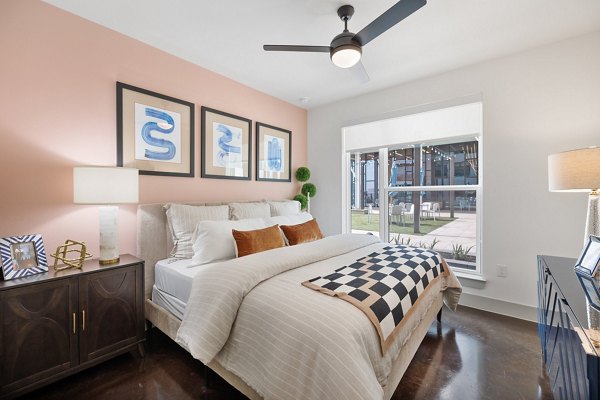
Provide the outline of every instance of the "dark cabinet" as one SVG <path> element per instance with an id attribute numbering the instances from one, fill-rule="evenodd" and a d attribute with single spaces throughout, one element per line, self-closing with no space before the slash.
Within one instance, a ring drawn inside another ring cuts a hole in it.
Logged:
<path id="1" fill-rule="evenodd" d="M 590 340 L 585 297 L 574 271 L 575 259 L 545 256 L 538 256 L 538 328 L 542 351 L 542 360 L 552 387 L 555 399 L 600 399 L 599 389 L 600 367 L 599 349 L 595 347 Z"/>
<path id="2" fill-rule="evenodd" d="M 101 266 L 95 261 L 87 262 L 82 270 L 69 270 L 56 273 L 51 272 L 11 281 L 0 281 L 0 398 L 11 398 L 128 351 L 136 350 L 143 354 L 142 344 L 144 337 L 143 292 L 143 261 L 125 254 L 118 265 Z"/>
<path id="3" fill-rule="evenodd" d="M 81 277 L 79 283 L 79 298 L 81 311 L 80 342 L 80 362 L 96 359 L 123 347 L 137 343 L 139 335 L 143 335 L 143 318 L 141 325 L 138 320 L 138 312 L 136 299 L 140 297 L 140 293 L 136 293 L 136 289 L 141 287 L 142 277 L 135 267 L 126 267 L 94 274 L 89 274 Z M 138 328 L 142 329 L 141 333 Z"/>

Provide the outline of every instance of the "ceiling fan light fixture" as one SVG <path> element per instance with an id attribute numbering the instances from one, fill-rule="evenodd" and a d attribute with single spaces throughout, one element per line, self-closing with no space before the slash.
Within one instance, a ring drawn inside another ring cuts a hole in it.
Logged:
<path id="1" fill-rule="evenodd" d="M 349 68 L 357 64 L 361 60 L 362 51 L 360 47 L 352 44 L 345 45 L 341 45 L 331 50 L 331 59 L 333 63 L 337 66 L 341 68 Z"/>

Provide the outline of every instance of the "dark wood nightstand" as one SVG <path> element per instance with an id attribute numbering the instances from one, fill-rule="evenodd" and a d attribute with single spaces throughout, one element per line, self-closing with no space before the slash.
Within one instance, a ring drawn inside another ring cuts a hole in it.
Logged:
<path id="1" fill-rule="evenodd" d="M 54 273 L 51 266 L 49 272 L 9 281 L 0 281 L 0 399 L 13 398 L 125 352 L 135 351 L 144 356 L 143 343 L 145 339 L 144 322 L 144 261 L 130 255 L 122 255 L 118 264 L 100 266 L 97 260 L 86 261 L 82 269 L 72 269 Z"/>

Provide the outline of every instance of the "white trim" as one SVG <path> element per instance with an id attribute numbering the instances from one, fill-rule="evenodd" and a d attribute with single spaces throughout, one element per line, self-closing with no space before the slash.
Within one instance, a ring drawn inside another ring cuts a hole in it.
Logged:
<path id="1" fill-rule="evenodd" d="M 388 185 L 388 147 L 379 148 L 379 158 L 378 160 L 379 170 L 379 230 L 380 239 L 383 241 L 389 241 L 389 227 L 388 222 L 389 216 L 388 209 L 388 197 L 384 190 Z"/>
<path id="2" fill-rule="evenodd" d="M 341 159 L 341 176 L 342 180 L 341 185 L 341 208 L 340 212 L 342 213 L 341 218 L 341 233 L 347 233 L 351 232 L 351 212 L 350 208 L 351 202 L 351 195 L 350 191 L 351 185 L 349 185 L 349 172 L 351 164 L 351 158 L 350 153 L 345 150 L 345 128 L 342 128 L 341 133 L 342 150 Z"/>
<path id="3" fill-rule="evenodd" d="M 465 279 L 482 282 L 487 282 L 487 280 L 484 275 L 479 272 L 468 272 L 468 270 L 460 269 L 459 270 L 453 269 L 454 274 L 459 278 L 461 279 Z"/>
<path id="4" fill-rule="evenodd" d="M 477 191 L 480 187 L 480 185 L 439 185 L 437 186 L 411 186 L 385 187 L 386 192 L 394 192 L 398 191 L 402 192 L 419 191 L 456 191 L 473 190 Z"/>
<path id="5" fill-rule="evenodd" d="M 468 293 L 462 293 L 459 304 L 464 306 L 494 313 L 507 316 L 534 322 L 537 322 L 537 315 L 538 311 L 536 307 L 523 304 L 509 302 L 502 300 L 481 296 L 475 295 Z"/>

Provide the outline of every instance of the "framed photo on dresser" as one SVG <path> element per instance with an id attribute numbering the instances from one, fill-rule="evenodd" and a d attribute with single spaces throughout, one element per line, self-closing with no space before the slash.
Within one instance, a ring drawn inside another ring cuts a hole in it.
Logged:
<path id="1" fill-rule="evenodd" d="M 284 182 L 291 182 L 291 131 L 262 123 L 256 122 L 256 180 L 261 181 Z"/>
<path id="2" fill-rule="evenodd" d="M 577 276 L 590 305 L 595 309 L 600 311 L 600 291 L 598 285 L 599 280 L 598 275 L 600 272 L 600 237 L 594 236 L 589 236 L 585 246 L 575 266 L 575 272 Z"/>
<path id="3" fill-rule="evenodd" d="M 48 271 L 48 266 L 42 236 L 39 234 L 8 237 L 0 239 L 0 253 L 2 264 L 2 275 L 4 280 L 7 280 L 19 278 Z"/>
<path id="4" fill-rule="evenodd" d="M 188 177 L 194 177 L 194 104 L 189 102 L 119 82 L 117 82 L 117 166 L 137 168 L 140 174 Z"/>

